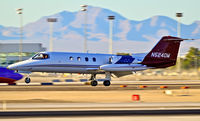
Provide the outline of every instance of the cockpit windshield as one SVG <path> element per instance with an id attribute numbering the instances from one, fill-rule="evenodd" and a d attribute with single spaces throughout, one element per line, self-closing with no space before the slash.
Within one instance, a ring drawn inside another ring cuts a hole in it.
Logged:
<path id="1" fill-rule="evenodd" d="M 49 57 L 49 55 L 44 53 L 40 53 L 36 54 L 36 55 L 31 58 L 33 59 L 48 59 Z"/>

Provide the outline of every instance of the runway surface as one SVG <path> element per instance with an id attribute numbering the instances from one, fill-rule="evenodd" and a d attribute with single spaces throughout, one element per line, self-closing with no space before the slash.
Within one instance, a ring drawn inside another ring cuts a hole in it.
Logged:
<path id="1" fill-rule="evenodd" d="M 66 109 L 62 110 L 60 109 L 48 110 L 50 109 L 43 110 L 45 109 L 39 110 L 29 110 L 13 111 L 15 110 L 9 111 L 0 111 L 0 119 L 4 121 L 39 121 L 43 120 L 60 121 L 95 121 L 130 121 L 147 121 L 145 120 L 152 121 L 189 121 L 187 120 L 195 121 L 199 121 L 200 117 L 200 108 L 192 106 L 199 105 L 200 105 L 200 103 L 132 103 L 120 104 L 122 103 L 116 104 L 88 104 L 80 103 L 78 104 L 59 104 L 61 105 L 54 104 L 54 106 L 58 106 L 57 108 L 61 106 L 68 106 L 75 109 Z M 111 106 L 107 108 L 109 109 L 103 109 L 108 106 Z M 41 107 L 42 103 L 38 105 L 36 105 L 36 107 L 40 105 Z M 33 106 L 35 104 L 29 104 Z M 23 105 L 19 105 L 17 106 L 21 106 Z"/>
<path id="2" fill-rule="evenodd" d="M 7 104 L 6 109 L 5 106 L 1 105 L 1 109 L 5 109 L 0 111 L 0 117 L 11 117 L 9 116 L 16 117 L 54 117 L 58 116 L 71 117 L 78 117 L 82 116 L 86 117 L 97 116 L 130 116 L 153 115 L 157 116 L 160 115 L 164 116 L 169 115 L 199 115 L 200 113 L 200 103 L 178 103 L 180 102 L 174 103 L 144 103 L 139 102 L 135 103 L 13 103 Z"/>
<path id="3" fill-rule="evenodd" d="M 3 121 L 39 121 L 43 120 L 60 121 L 95 121 L 130 121 L 165 121 L 189 121 L 187 120 L 195 121 L 199 121 L 200 117 L 200 108 L 198 107 L 194 107 L 195 105 L 199 105 L 200 107 L 200 103 L 130 103 L 120 104 L 122 103 L 116 104 L 98 104 L 100 103 L 94 104 L 89 103 L 69 104 L 62 104 L 58 103 L 60 104 L 54 104 L 53 106 L 57 107 L 65 106 L 70 107 L 75 109 L 67 109 L 62 110 L 60 109 L 48 110 L 50 109 L 43 110 L 45 109 L 39 110 L 26 110 L 16 111 L 12 110 L 12 111 L 7 110 L 3 111 L 0 111 L 0 119 Z M 33 104 L 28 104 L 33 107 L 35 105 Z M 103 109 L 108 106 L 111 106 L 107 109 Z M 38 104 L 40 105 L 36 105 L 36 107 L 42 105 L 42 104 Z M 17 104 L 14 105 L 22 106 L 22 104 L 19 105 Z M 52 104 L 50 104 L 45 105 L 48 106 Z M 43 109 L 45 106 L 43 105 Z M 82 108 L 85 107 L 84 109 Z"/>
<path id="4" fill-rule="evenodd" d="M 151 115 L 143 115 L 135 116 L 137 115 L 134 115 L 130 116 L 82 116 L 72 117 L 58 116 L 54 117 L 50 116 L 40 117 L 20 117 L 22 116 L 14 117 L 1 117 L 1 120 L 4 121 L 39 121 L 43 120 L 56 121 L 199 121 L 200 117 L 199 115 L 176 115 L 178 116 L 172 115 L 164 115 L 166 116 L 158 115 L 159 116 Z"/>
<path id="5" fill-rule="evenodd" d="M 52 117 L 59 116 L 71 116 L 69 117 L 76 116 L 127 116 L 134 115 L 132 116 L 145 115 L 199 115 L 200 113 L 200 109 L 186 109 L 182 110 L 178 109 L 179 110 L 95 110 L 87 111 L 89 110 L 83 111 L 16 111 L 4 112 L 0 112 L 0 116 L 17 116 L 32 117 L 37 116 L 35 117 L 41 116 L 39 117 L 44 116 Z"/>
<path id="6" fill-rule="evenodd" d="M 47 111 L 45 110 L 52 111 L 76 111 L 82 111 L 91 110 L 95 111 L 106 110 L 175 110 L 179 109 L 183 110 L 194 109 L 200 109 L 200 103 L 188 102 L 164 102 L 151 103 L 143 102 L 122 103 L 44 103 L 46 102 L 40 103 L 34 103 L 29 102 L 25 103 L 5 103 L 7 104 L 1 103 L 0 106 L 0 111 L 7 111 L 5 112 L 14 111 Z"/>
<path id="7" fill-rule="evenodd" d="M 95 91 L 104 90 L 106 91 L 113 90 L 153 90 L 162 89 L 161 86 L 165 86 L 166 88 L 164 89 L 180 89 L 185 86 L 186 86 L 191 89 L 200 89 L 200 81 L 198 80 L 173 80 L 175 81 L 171 80 L 165 81 L 167 80 L 163 81 L 114 81 L 110 83 L 112 83 L 111 86 L 106 87 L 102 85 L 102 82 L 99 82 L 99 85 L 95 87 L 93 87 L 85 82 L 57 82 L 52 84 L 54 85 L 40 85 L 40 83 L 35 83 L 33 82 L 29 84 L 23 83 L 17 83 L 17 85 L 10 85 L 0 84 L 0 91 L 43 91 L 74 91 L 72 90 L 81 91 Z M 147 86 L 144 88 L 140 88 L 140 86 L 145 86 L 143 85 Z"/>
<path id="8" fill-rule="evenodd" d="M 200 102 L 187 102 L 190 101 L 197 100 L 199 94 L 198 89 L 200 89 L 200 81 L 196 80 L 192 81 L 183 80 L 185 81 L 178 80 L 176 81 L 126 81 L 112 82 L 112 85 L 108 87 L 103 86 L 101 81 L 97 87 L 93 87 L 89 85 L 85 85 L 84 82 L 60 83 L 55 83 L 55 85 L 39 85 L 36 83 L 27 84 L 23 83 L 19 83 L 18 85 L 8 85 L 10 86 L 2 85 L 0 87 L 1 95 L 1 99 L 5 99 L 5 101 L 0 102 L 0 120 L 5 121 L 27 121 L 25 120 L 34 121 L 48 120 L 55 121 L 95 121 L 108 121 L 134 121 L 132 120 L 139 121 L 161 121 L 189 121 L 187 120 L 196 121 L 200 120 Z M 186 102 L 148 102 L 150 99 L 155 98 L 155 101 L 158 99 L 164 97 L 164 101 L 173 101 L 177 100 L 181 101 L 186 98 Z M 141 101 L 135 102 L 131 100 L 131 95 L 136 93 L 137 94 L 141 94 Z M 175 89 L 172 96 L 164 95 L 162 92 L 167 89 Z M 102 100 L 102 102 L 108 100 L 108 102 L 110 97 L 117 101 L 120 103 L 100 103 L 98 101 Z M 73 102 L 71 103 L 67 101 L 78 101 L 76 100 L 83 101 L 87 99 L 89 102 L 81 103 Z M 184 86 L 188 86 L 191 90 L 185 91 L 180 88 Z M 52 103 L 51 100 L 55 100 L 55 97 L 61 101 L 59 102 L 54 101 Z M 166 89 L 161 89 L 160 86 L 167 86 Z M 147 86 L 144 89 L 139 87 L 143 85 Z M 122 102 L 121 98 L 127 99 Z M 30 94 L 35 95 L 30 97 Z M 128 103 L 123 103 L 127 100 Z M 120 85 L 127 85 L 124 87 Z"/>

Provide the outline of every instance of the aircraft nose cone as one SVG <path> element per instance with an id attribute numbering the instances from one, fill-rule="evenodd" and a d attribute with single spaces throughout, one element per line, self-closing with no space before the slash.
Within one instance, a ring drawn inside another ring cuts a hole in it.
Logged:
<path id="1" fill-rule="evenodd" d="M 27 64 L 30 64 L 26 62 L 28 61 L 22 61 L 24 62 L 20 62 L 13 64 L 10 65 L 6 68 L 10 70 L 23 71 L 30 71 L 31 69 L 31 67 L 27 67 Z"/>

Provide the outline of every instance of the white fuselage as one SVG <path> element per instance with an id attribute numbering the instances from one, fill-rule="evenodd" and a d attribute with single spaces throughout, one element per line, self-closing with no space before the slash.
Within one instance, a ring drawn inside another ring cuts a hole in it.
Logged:
<path id="1" fill-rule="evenodd" d="M 108 54 L 101 54 L 81 53 L 76 53 L 56 52 L 43 52 L 40 54 L 44 54 L 48 55 L 48 58 L 34 58 L 35 56 L 25 61 L 20 62 L 10 65 L 8 68 L 15 70 L 29 72 L 46 72 L 67 73 L 105 73 L 105 71 L 113 72 L 118 71 L 116 72 L 125 71 L 135 71 L 144 70 L 148 68 L 143 65 L 139 64 L 143 59 L 145 55 L 143 54 L 144 55 L 129 56 L 129 58 L 127 58 L 127 56 L 116 55 Z"/>

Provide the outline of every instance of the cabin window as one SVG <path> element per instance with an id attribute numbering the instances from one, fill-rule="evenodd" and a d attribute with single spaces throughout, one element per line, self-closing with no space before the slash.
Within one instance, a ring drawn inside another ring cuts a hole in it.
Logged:
<path id="1" fill-rule="evenodd" d="M 87 57 L 85 57 L 85 61 L 87 61 L 88 63 L 89 59 L 88 57 Z"/>
<path id="2" fill-rule="evenodd" d="M 76 60 L 81 61 L 81 58 L 79 57 L 76 58 L 78 59 Z"/>
<path id="3" fill-rule="evenodd" d="M 93 57 L 93 62 L 96 62 L 96 58 Z"/>
<path id="4" fill-rule="evenodd" d="M 36 55 L 31 58 L 33 59 L 48 59 L 49 57 L 49 55 L 47 54 L 41 53 L 40 53 L 36 54 Z"/>
<path id="5" fill-rule="evenodd" d="M 71 57 L 70 55 L 69 60 L 72 61 L 73 59 L 72 55 Z"/>

